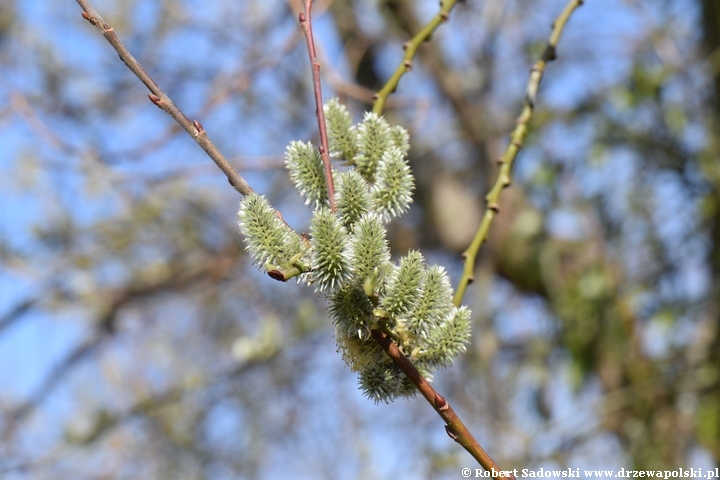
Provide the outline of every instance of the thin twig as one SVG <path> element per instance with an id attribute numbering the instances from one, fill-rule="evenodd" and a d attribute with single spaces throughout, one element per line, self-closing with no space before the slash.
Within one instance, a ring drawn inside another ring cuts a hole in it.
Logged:
<path id="1" fill-rule="evenodd" d="M 478 443 L 449 404 L 422 376 L 419 372 L 403 354 L 394 342 L 384 333 L 379 330 L 372 330 L 371 334 L 373 338 L 381 347 L 436 411 L 446 423 L 445 427 L 447 434 L 473 456 L 485 470 L 499 472 L 498 477 L 516 479 L 509 471 L 502 471 L 487 453 Z"/>
<path id="2" fill-rule="evenodd" d="M 168 114 L 191 136 L 226 175 L 230 184 L 241 194 L 247 195 L 253 191 L 242 176 L 236 171 L 208 137 L 207 133 L 199 121 L 188 119 L 183 113 L 162 90 L 131 54 L 119 39 L 113 28 L 106 22 L 102 18 L 87 0 L 76 0 L 83 10 L 82 16 L 99 30 L 118 53 L 121 59 L 126 65 L 146 86 L 151 92 L 148 96 L 153 103 Z"/>
<path id="3" fill-rule="evenodd" d="M 34 308 L 40 301 L 40 297 L 30 297 L 17 304 L 6 313 L 0 317 L 0 332 L 5 329 L 13 325 Z"/>
<path id="4" fill-rule="evenodd" d="M 332 169 L 329 156 L 329 147 L 327 129 L 324 115 L 320 75 L 320 64 L 317 59 L 314 42 L 311 18 L 312 0 L 304 0 L 304 11 L 299 14 L 299 20 L 306 38 L 309 56 L 312 67 L 312 72 L 316 110 L 320 140 L 320 145 L 319 150 L 323 164 L 328 192 L 328 198 L 331 211 L 335 213 L 334 190 L 334 185 L 332 175 Z"/>
<path id="5" fill-rule="evenodd" d="M 437 27 L 448 19 L 451 11 L 459 1 L 457 0 L 442 0 L 439 13 L 434 17 L 409 41 L 403 45 L 404 53 L 403 59 L 394 72 L 379 92 L 377 92 L 372 111 L 378 114 L 381 114 L 389 95 L 395 91 L 401 78 L 404 74 L 412 69 L 413 64 L 413 60 L 419 47 L 423 42 L 428 40 Z"/>
<path id="6" fill-rule="evenodd" d="M 474 280 L 474 267 L 478 251 L 482 245 L 488 238 L 490 226 L 495 216 L 499 211 L 499 197 L 502 190 L 511 185 L 511 169 L 528 131 L 528 124 L 532 117 L 539 85 L 548 62 L 556 59 L 556 46 L 567 21 L 574 10 L 583 4 L 584 0 L 570 0 L 553 24 L 551 34 L 544 52 L 539 60 L 535 63 L 531 69 L 522 111 L 517 120 L 517 124 L 510 137 L 510 142 L 504 153 L 498 160 L 500 167 L 497 177 L 490 191 L 486 196 L 487 207 L 481 223 L 477 232 L 470 245 L 462 255 L 465 259 L 463 273 L 458 283 L 453 301 L 455 305 L 459 307 L 468 285 Z"/>

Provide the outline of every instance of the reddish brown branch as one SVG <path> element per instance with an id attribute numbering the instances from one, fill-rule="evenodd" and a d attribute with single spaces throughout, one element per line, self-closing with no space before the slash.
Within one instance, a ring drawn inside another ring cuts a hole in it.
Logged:
<path id="1" fill-rule="evenodd" d="M 311 18 L 312 0 L 304 0 L 304 12 L 299 13 L 299 20 L 306 38 L 309 55 L 312 68 L 312 73 L 317 116 L 320 140 L 320 145 L 319 149 L 324 168 L 328 192 L 329 203 L 331 211 L 335 212 L 334 193 L 334 187 L 332 175 L 332 169 L 329 156 L 329 148 L 326 124 L 324 115 L 320 75 L 320 65 L 317 59 L 314 42 Z"/>
<path id="2" fill-rule="evenodd" d="M 372 330 L 371 333 L 373 338 L 381 347 L 436 411 L 446 423 L 445 427 L 447 434 L 464 448 L 488 471 L 500 472 L 500 477 L 515 479 L 514 475 L 507 471 L 502 471 L 478 443 L 445 399 L 439 394 L 434 389 L 424 378 L 387 335 L 379 330 Z"/>
<path id="3" fill-rule="evenodd" d="M 240 194 L 247 195 L 253 191 L 242 176 L 236 171 L 208 137 L 205 131 L 198 130 L 194 124 L 172 101 L 129 52 L 120 40 L 112 27 L 106 22 L 102 18 L 87 0 L 76 0 L 83 10 L 82 16 L 100 31 L 117 52 L 124 63 L 145 85 L 150 91 L 149 97 L 151 101 L 174 119 L 200 146 L 217 165 L 227 177 L 229 182 Z"/>

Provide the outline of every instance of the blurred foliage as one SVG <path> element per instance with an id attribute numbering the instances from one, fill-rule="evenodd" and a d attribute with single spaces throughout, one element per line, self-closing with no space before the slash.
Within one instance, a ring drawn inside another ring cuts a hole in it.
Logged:
<path id="1" fill-rule="evenodd" d="M 309 288 L 274 282 L 251 266 L 236 228 L 237 194 L 201 150 L 156 107 L 104 39 L 82 18 L 75 2 L 3 0 L 0 4 L 0 226 L 0 477 L 12 479 L 39 478 L 457 478 L 458 469 L 473 462 L 447 437 L 438 418 L 418 399 L 377 406 L 363 398 L 335 349 L 325 303 Z M 715 468 L 720 462 L 720 4 L 716 0 L 586 2 L 572 17 L 540 89 L 531 134 L 519 156 L 512 187 L 502 193 L 500 210 L 465 299 L 474 313 L 473 340 L 464 358 L 435 375 L 434 383 L 502 468 Z M 528 72 L 565 1 L 482 1 L 461 3 L 426 45 L 385 109 L 390 123 L 406 125 L 411 133 L 410 163 L 418 185 L 414 205 L 389 231 L 393 258 L 419 247 L 429 262 L 445 264 L 453 281 L 459 278 L 462 252 L 485 206 L 483 199 L 520 108 Z M 99 1 L 94 5 L 159 84 L 191 118 L 198 118 L 221 150 L 296 230 L 307 231 L 309 215 L 282 168 L 282 153 L 289 140 L 316 140 L 310 68 L 297 17 L 300 2 Z M 437 9 L 437 1 L 317 2 L 315 18 L 327 98 L 338 95 L 358 120 L 401 56 L 401 47 Z"/>

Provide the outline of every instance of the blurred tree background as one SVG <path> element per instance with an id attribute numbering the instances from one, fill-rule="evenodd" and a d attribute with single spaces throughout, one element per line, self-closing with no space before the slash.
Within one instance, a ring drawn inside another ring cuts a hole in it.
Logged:
<path id="1" fill-rule="evenodd" d="M 4 478 L 211 478 L 458 478 L 460 467 L 476 467 L 471 457 L 444 434 L 441 421 L 421 398 L 377 405 L 362 396 L 335 349 L 324 301 L 308 288 L 273 281 L 248 262 L 235 222 L 239 196 L 194 142 L 146 98 L 146 91 L 72 1 L 0 0 L 0 477 Z M 720 4 L 717 0 L 589 0 L 571 18 L 541 86 L 530 135 L 518 158 L 512 187 L 506 190 L 465 301 L 473 310 L 473 338 L 466 354 L 451 368 L 437 373 L 434 383 L 502 468 L 714 468 L 720 464 Z M 530 67 L 543 50 L 552 22 L 565 0 L 463 1 L 427 43 L 384 110 L 390 121 L 409 127 L 417 195 L 411 211 L 391 226 L 391 246 L 396 255 L 418 247 L 430 261 L 446 265 L 454 282 L 461 276 L 462 256 L 485 210 L 484 198 L 521 106 Z M 236 2 L 183 0 L 129 1 L 97 0 L 94 5 L 155 80 L 190 118 L 200 120 L 212 139 L 256 190 L 267 195 L 294 228 L 306 232 L 308 216 L 281 163 L 289 140 L 315 140 L 317 126 L 306 46 L 296 19 L 301 1 Z M 437 1 L 319 1 L 314 16 L 326 98 L 341 97 L 358 119 L 401 59 L 402 45 L 437 12 Z"/>

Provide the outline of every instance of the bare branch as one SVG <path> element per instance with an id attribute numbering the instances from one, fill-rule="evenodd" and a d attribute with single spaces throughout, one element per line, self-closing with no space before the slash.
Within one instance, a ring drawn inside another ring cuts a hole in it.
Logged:
<path id="1" fill-rule="evenodd" d="M 395 92 L 400 80 L 404 74 L 412 69 L 413 64 L 413 60 L 419 47 L 424 41 L 428 40 L 437 27 L 446 21 L 449 17 L 450 12 L 458 2 L 458 0 L 442 0 L 440 3 L 441 7 L 440 11 L 409 41 L 403 45 L 404 53 L 402 60 L 386 83 L 376 95 L 372 111 L 380 115 L 390 94 Z"/>
<path id="2" fill-rule="evenodd" d="M 151 101 L 174 119 L 200 146 L 224 173 L 235 190 L 244 195 L 251 193 L 252 189 L 242 176 L 236 171 L 208 137 L 207 133 L 197 120 L 191 121 L 171 100 L 131 54 L 119 39 L 113 28 L 106 22 L 102 18 L 87 0 L 76 0 L 83 10 L 82 16 L 98 29 L 118 53 L 121 59 L 126 65 L 146 86 L 150 91 L 149 97 Z"/>
<path id="3" fill-rule="evenodd" d="M 304 12 L 299 13 L 299 20 L 306 38 L 310 60 L 312 67 L 312 73 L 317 116 L 320 140 L 320 145 L 319 149 L 324 168 L 328 192 L 329 203 L 331 211 L 335 212 L 334 191 L 334 185 L 332 175 L 332 169 L 329 156 L 329 147 L 327 129 L 324 115 L 320 75 L 320 65 L 318 61 L 315 49 L 311 18 L 312 0 L 304 0 Z"/>
<path id="4" fill-rule="evenodd" d="M 5 329 L 10 327 L 38 304 L 41 298 L 27 298 L 14 306 L 12 309 L 0 317 L 0 332 Z"/>
<path id="5" fill-rule="evenodd" d="M 371 333 L 373 338 L 381 347 L 431 405 L 446 423 L 445 429 L 450 437 L 465 448 L 480 464 L 484 468 L 489 471 L 503 472 L 478 443 L 449 404 L 422 376 L 419 372 L 403 354 L 394 342 L 384 333 L 378 330 L 372 330 Z M 511 474 L 506 474 L 500 478 L 516 478 Z"/>

